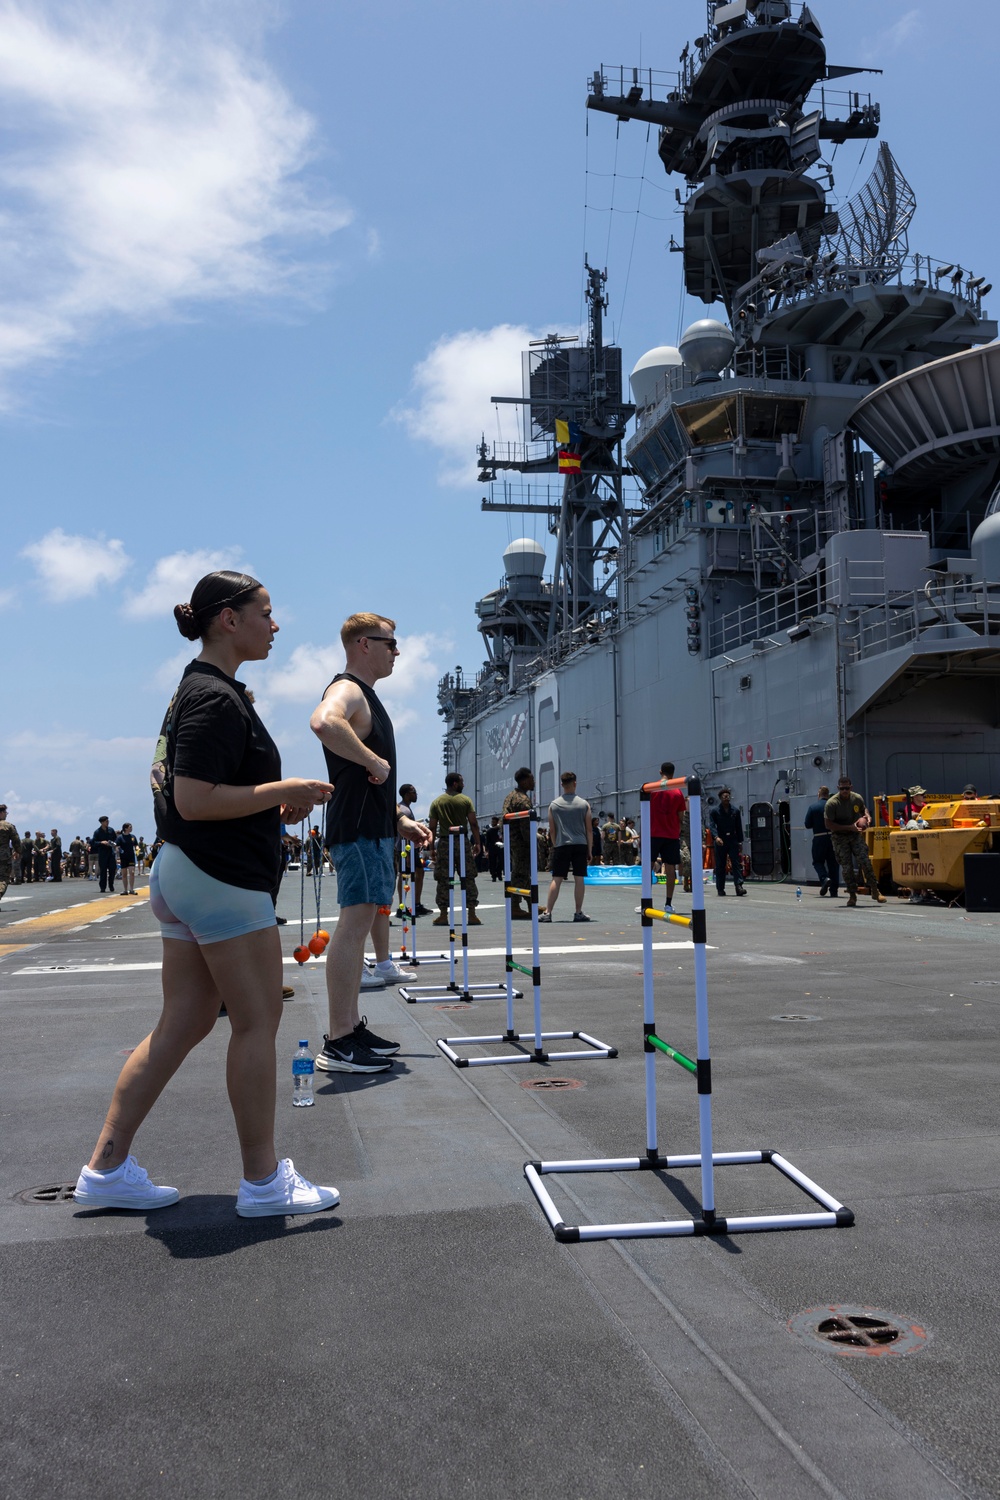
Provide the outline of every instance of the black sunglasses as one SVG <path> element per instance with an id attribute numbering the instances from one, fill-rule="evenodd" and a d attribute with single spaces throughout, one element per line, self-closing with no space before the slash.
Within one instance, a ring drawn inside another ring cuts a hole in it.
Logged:
<path id="1" fill-rule="evenodd" d="M 390 646 L 390 650 L 394 651 L 398 650 L 398 643 L 397 639 L 393 637 L 370 636 L 360 638 L 372 641 L 380 641 L 384 642 Z"/>

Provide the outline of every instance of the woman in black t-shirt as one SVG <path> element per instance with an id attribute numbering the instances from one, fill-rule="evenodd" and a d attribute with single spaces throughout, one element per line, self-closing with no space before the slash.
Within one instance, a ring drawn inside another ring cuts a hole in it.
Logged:
<path id="1" fill-rule="evenodd" d="M 340 1201 L 336 1189 L 314 1186 L 296 1172 L 290 1159 L 277 1162 L 273 1143 L 276 1081 L 275 1039 L 281 1012 L 281 950 L 270 893 L 278 874 L 280 819 L 295 823 L 330 798 L 330 783 L 282 777 L 278 752 L 235 675 L 243 662 L 267 659 L 277 628 L 266 589 L 248 575 L 219 571 L 200 580 L 188 603 L 174 610 L 181 634 L 203 643 L 200 655 L 186 670 L 166 716 L 152 773 L 158 833 L 163 843 L 151 873 L 150 897 L 163 934 L 163 1009 L 156 1027 L 125 1062 L 90 1164 L 81 1171 L 74 1198 L 84 1206 L 153 1209 L 178 1201 L 177 1189 L 154 1185 L 129 1152 L 135 1133 L 187 1053 L 211 1031 L 224 1003 L 232 1028 L 227 1064 L 227 1083 L 241 1147 L 244 1174 L 237 1195 L 237 1213 L 245 1217 L 316 1212 Z"/>
<path id="2" fill-rule="evenodd" d="M 123 894 L 136 895 L 135 887 L 138 840 L 132 831 L 132 823 L 125 822 L 116 840 L 119 851 Z"/>

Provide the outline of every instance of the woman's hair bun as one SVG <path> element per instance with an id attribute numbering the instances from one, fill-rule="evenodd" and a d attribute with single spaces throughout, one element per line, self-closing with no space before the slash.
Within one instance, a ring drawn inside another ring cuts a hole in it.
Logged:
<path id="1" fill-rule="evenodd" d="M 198 640 L 202 633 L 190 601 L 174 606 L 174 615 L 179 631 L 184 638 L 190 641 Z"/>

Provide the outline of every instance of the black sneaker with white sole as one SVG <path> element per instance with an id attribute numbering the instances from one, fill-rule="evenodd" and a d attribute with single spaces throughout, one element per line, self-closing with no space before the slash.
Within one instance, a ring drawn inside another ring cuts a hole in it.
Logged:
<path id="1" fill-rule="evenodd" d="M 380 1037 L 367 1026 L 367 1016 L 363 1016 L 351 1035 L 362 1045 L 378 1057 L 386 1058 L 392 1056 L 400 1050 L 400 1043 Z"/>
<path id="2" fill-rule="evenodd" d="M 315 1065 L 318 1070 L 327 1072 L 376 1073 L 391 1069 L 394 1065 L 391 1058 L 378 1056 L 360 1041 L 354 1031 L 340 1038 L 331 1040 L 328 1035 L 324 1035 L 324 1047 L 316 1057 Z"/>

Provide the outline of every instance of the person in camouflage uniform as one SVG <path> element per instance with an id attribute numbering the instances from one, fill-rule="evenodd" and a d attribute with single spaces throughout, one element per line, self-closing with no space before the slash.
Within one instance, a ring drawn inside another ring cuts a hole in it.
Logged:
<path id="1" fill-rule="evenodd" d="M 683 890 L 690 893 L 692 889 L 692 867 L 691 844 L 690 811 L 686 806 L 681 821 L 681 832 L 680 865 Z"/>
<path id="2" fill-rule="evenodd" d="M 520 817 L 508 823 L 511 869 L 511 885 L 527 890 L 530 885 L 530 841 L 532 826 L 530 819 Z M 530 794 L 535 788 L 535 779 L 529 767 L 521 767 L 515 774 L 515 788 L 505 798 L 502 809 L 503 814 L 531 810 Z M 522 908 L 522 897 L 511 896 L 511 919 L 530 920 L 530 911 Z"/>
<path id="3" fill-rule="evenodd" d="M 56 829 L 52 829 L 47 847 L 47 854 L 49 865 L 49 879 L 55 882 L 61 882 L 62 878 L 63 849 L 61 839 Z"/>
<path id="4" fill-rule="evenodd" d="M 868 851 L 863 830 L 872 822 L 863 799 L 853 792 L 851 778 L 841 777 L 838 781 L 838 792 L 826 802 L 824 813 L 826 830 L 830 833 L 835 857 L 843 875 L 848 892 L 848 907 L 857 906 L 858 885 L 863 882 L 875 902 L 882 905 L 887 899 L 881 894 Z"/>
<path id="5" fill-rule="evenodd" d="M 618 860 L 619 836 L 618 825 L 609 813 L 606 823 L 602 826 L 603 863 L 607 865 L 615 865 Z"/>
<path id="6" fill-rule="evenodd" d="M 446 792 L 434 800 L 429 808 L 428 825 L 436 840 L 435 855 L 436 896 L 439 913 L 432 925 L 449 926 L 449 829 L 458 827 L 465 842 L 466 866 L 467 921 L 469 926 L 482 925 L 475 909 L 479 901 L 476 877 L 476 860 L 481 848 L 481 837 L 473 803 L 464 793 L 464 779 L 459 772 L 449 772 L 445 779 Z M 459 872 L 460 850 L 455 846 L 455 874 Z"/>
<path id="7" fill-rule="evenodd" d="M 1 901 L 11 881 L 15 857 L 21 854 L 21 842 L 15 826 L 7 820 L 7 806 L 0 803 L 0 899 Z"/>
<path id="8" fill-rule="evenodd" d="M 41 882 L 45 880 L 48 855 L 48 843 L 39 829 L 36 834 L 33 844 L 33 855 L 34 877 L 35 882 Z"/>

